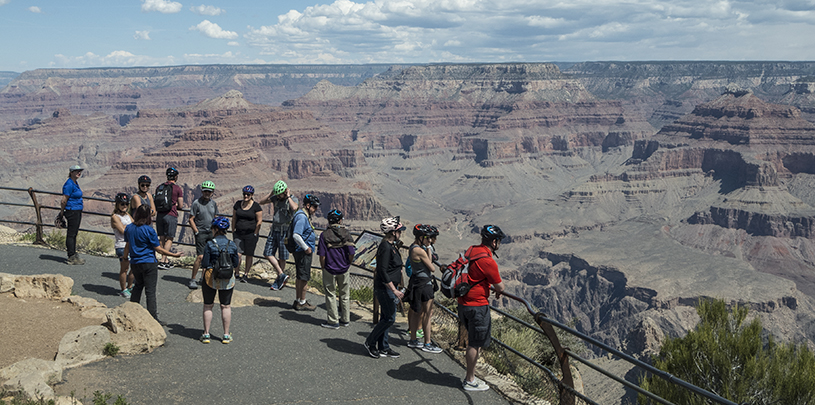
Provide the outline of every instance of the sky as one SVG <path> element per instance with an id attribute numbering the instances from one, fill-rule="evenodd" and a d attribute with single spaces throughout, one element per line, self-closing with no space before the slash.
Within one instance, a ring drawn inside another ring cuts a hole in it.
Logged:
<path id="1" fill-rule="evenodd" d="M 41 68 L 160 66 L 195 64 L 301 64 L 539 62 L 682 60 L 815 60 L 815 0 L 754 0 L 750 1 L 680 0 L 383 0 L 368 1 L 218 0 L 177 1 L 159 0 L 0 0 L 0 71 L 19 72 Z"/>

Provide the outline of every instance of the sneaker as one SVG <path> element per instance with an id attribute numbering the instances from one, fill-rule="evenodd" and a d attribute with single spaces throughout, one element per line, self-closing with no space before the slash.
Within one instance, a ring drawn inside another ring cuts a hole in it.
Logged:
<path id="1" fill-rule="evenodd" d="M 384 357 L 399 358 L 400 354 L 389 347 L 388 349 L 381 351 L 379 351 L 379 355 L 380 357 Z"/>
<path id="2" fill-rule="evenodd" d="M 131 297 L 131 293 L 129 289 L 124 289 L 126 290 L 123 290 L 118 294 L 122 297 L 126 298 L 130 298 Z"/>
<path id="3" fill-rule="evenodd" d="M 281 289 L 281 291 L 284 286 L 285 288 L 286 283 L 290 276 L 284 273 L 278 277 L 278 289 Z"/>
<path id="4" fill-rule="evenodd" d="M 363 345 L 367 351 L 371 358 L 379 358 L 380 356 L 379 351 L 377 350 L 373 347 L 369 346 L 367 342 L 364 342 Z"/>
<path id="5" fill-rule="evenodd" d="M 301 305 L 297 299 L 295 299 L 292 305 L 292 309 L 296 310 L 300 310 Z"/>
<path id="6" fill-rule="evenodd" d="M 423 329 L 418 329 L 416 333 L 417 340 L 418 339 L 420 339 L 424 337 Z"/>
<path id="7" fill-rule="evenodd" d="M 432 343 L 423 344 L 422 351 L 435 354 L 440 353 L 443 351 L 441 348 L 436 345 Z"/>
<path id="8" fill-rule="evenodd" d="M 350 326 L 350 322 L 342 322 L 342 321 L 338 324 L 342 327 L 346 327 Z"/>
<path id="9" fill-rule="evenodd" d="M 408 343 L 408 347 L 411 348 L 423 348 L 424 345 L 418 339 L 416 340 L 410 340 Z"/>
<path id="10" fill-rule="evenodd" d="M 167 262 L 165 265 L 165 269 L 171 269 L 175 267 L 175 265 L 171 262 Z"/>
<path id="11" fill-rule="evenodd" d="M 270 285 L 270 290 L 275 291 L 276 291 L 280 290 L 277 280 Z"/>
<path id="12" fill-rule="evenodd" d="M 166 270 L 167 268 L 165 263 L 161 262 L 159 262 L 157 266 L 159 270 Z"/>
<path id="13" fill-rule="evenodd" d="M 476 378 L 473 382 L 469 382 L 465 380 L 461 383 L 464 390 L 469 391 L 485 391 L 489 389 L 489 387 L 486 383 L 481 380 Z"/>
<path id="14" fill-rule="evenodd" d="M 72 265 L 76 265 L 78 264 L 76 260 L 77 260 L 77 256 L 75 255 L 73 256 L 69 256 L 66 262 L 66 264 Z"/>
<path id="15" fill-rule="evenodd" d="M 240 277 L 238 278 L 241 283 L 246 283 L 247 281 L 246 275 L 242 276 L 244 277 Z"/>
<path id="16" fill-rule="evenodd" d="M 224 334 L 222 341 L 223 344 L 228 344 L 232 342 L 233 340 L 231 334 Z"/>
<path id="17" fill-rule="evenodd" d="M 330 329 L 338 329 L 340 328 L 340 324 L 339 323 L 333 324 L 328 323 L 325 323 L 321 324 L 322 327 Z"/>
<path id="18" fill-rule="evenodd" d="M 199 288 L 199 284 L 194 280 L 190 280 L 188 287 L 193 290 Z"/>
<path id="19" fill-rule="evenodd" d="M 211 342 L 211 338 L 210 334 L 203 334 L 199 339 L 202 343 L 207 344 Z"/>
<path id="20" fill-rule="evenodd" d="M 79 265 L 83 265 L 85 264 L 85 260 L 81 258 L 77 255 L 75 255 L 75 264 Z"/>
<path id="21" fill-rule="evenodd" d="M 316 311 L 316 306 L 312 305 L 307 301 L 303 304 L 299 304 L 299 306 L 298 310 Z"/>

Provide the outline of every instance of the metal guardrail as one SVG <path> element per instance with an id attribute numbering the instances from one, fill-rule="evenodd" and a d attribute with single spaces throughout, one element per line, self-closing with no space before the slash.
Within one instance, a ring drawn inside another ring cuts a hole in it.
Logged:
<path id="1" fill-rule="evenodd" d="M 739 405 L 735 403 L 685 381 L 609 346 L 596 339 L 548 317 L 534 308 L 528 301 L 505 291 L 501 295 L 521 304 L 534 319 L 538 327 L 522 320 L 497 307 L 490 305 L 491 310 L 495 311 L 521 325 L 544 335 L 551 343 L 560 366 L 561 378 L 557 378 L 553 371 L 496 338 L 491 339 L 500 346 L 542 371 L 559 387 L 559 405 L 574 405 L 577 398 L 588 404 L 597 403 L 575 390 L 569 360 L 571 358 L 597 371 L 611 379 L 649 398 L 666 405 L 674 404 L 623 379 L 594 364 L 568 348 L 563 347 L 554 329 L 555 327 L 585 342 L 603 350 L 670 383 L 675 384 L 715 403 L 727 405 Z M 0 201 L 1 205 L 35 208 L 37 222 L 31 222 L 0 219 L 1 222 L 36 226 L 36 239 L 34 243 L 46 245 L 43 236 L 43 227 L 54 227 L 53 224 L 43 223 L 41 209 L 59 210 L 62 208 L 38 204 L 36 193 L 61 196 L 63 194 L 48 191 L 0 186 L 0 190 L 28 192 L 33 204 L 25 204 Z M 351 273 L 352 279 L 366 279 L 362 282 L 358 281 L 351 283 L 361 285 L 374 278 L 371 274 Z M 455 312 L 434 300 L 434 304 L 448 316 L 458 318 Z M 109 213 L 83 211 L 83 214 L 110 217 Z M 80 229 L 81 231 L 110 235 L 114 233 L 90 229 Z M 113 200 L 91 197 L 83 197 L 83 199 L 113 203 Z M 467 346 L 462 344 L 461 326 L 459 323 L 459 346 Z M 192 244 L 174 241 L 175 245 L 195 246 Z M 376 322 L 377 306 L 374 298 L 374 322 Z M 354 265 L 356 267 L 370 273 L 370 270 Z M 273 222 L 268 220 L 263 220 L 264 224 Z M 186 223 L 177 226 L 190 227 Z M 262 256 L 252 255 L 256 258 L 265 258 Z M 189 209 L 180 211 L 188 213 Z M 320 267 L 312 266 L 313 270 Z M 442 268 L 440 263 L 434 262 Z"/>

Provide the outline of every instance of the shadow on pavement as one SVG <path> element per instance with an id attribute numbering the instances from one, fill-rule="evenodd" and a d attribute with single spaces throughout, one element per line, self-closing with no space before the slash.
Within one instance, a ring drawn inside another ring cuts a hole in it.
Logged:
<path id="1" fill-rule="evenodd" d="M 313 317 L 310 313 L 314 313 L 316 311 L 310 311 L 296 312 L 293 310 L 289 311 L 284 311 L 280 312 L 281 318 L 288 320 L 296 321 L 301 323 L 305 323 L 312 324 L 317 326 L 321 325 L 325 319 Z M 291 308 L 289 304 L 289 309 Z"/>
<path id="2" fill-rule="evenodd" d="M 321 342 L 325 343 L 327 347 L 338 352 L 342 353 L 355 354 L 366 357 L 370 357 L 363 345 L 363 340 L 356 342 L 345 339 L 335 338 L 320 339 Z"/>
<path id="3" fill-rule="evenodd" d="M 101 274 L 103 278 L 104 277 L 114 280 L 118 281 L 119 279 L 119 273 L 105 272 L 104 272 Z"/>
<path id="4" fill-rule="evenodd" d="M 200 328 L 192 329 L 180 324 L 168 324 L 167 327 L 169 329 L 169 333 L 179 336 L 188 338 L 190 339 L 197 340 L 202 332 Z"/>
<path id="5" fill-rule="evenodd" d="M 403 364 L 398 369 L 389 370 L 386 374 L 395 379 L 406 381 L 419 381 L 426 384 L 430 384 L 448 387 L 461 387 L 461 378 L 449 373 L 443 373 L 431 365 L 430 359 L 423 359 L 421 360 Z M 419 366 L 424 363 L 431 367 L 435 370 L 434 372 Z"/>
<path id="6" fill-rule="evenodd" d="M 188 286 L 190 279 L 191 278 L 186 277 L 182 277 L 170 275 L 164 275 L 160 278 L 166 281 L 178 283 L 183 285 L 186 287 Z"/>
<path id="7" fill-rule="evenodd" d="M 64 257 L 51 255 L 43 254 L 39 256 L 39 259 L 44 260 L 48 260 L 57 262 L 62 263 L 66 263 L 68 258 Z"/>
<path id="8" fill-rule="evenodd" d="M 105 285 L 87 284 L 82 284 L 83 288 L 87 291 L 96 293 L 100 295 L 106 295 L 113 296 L 118 295 L 120 291 L 117 288 Z"/>

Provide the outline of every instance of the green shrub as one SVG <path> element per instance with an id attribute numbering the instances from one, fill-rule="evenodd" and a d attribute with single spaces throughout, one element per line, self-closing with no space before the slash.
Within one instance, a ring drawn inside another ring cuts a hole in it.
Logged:
<path id="1" fill-rule="evenodd" d="M 21 393 L 17 393 L 12 396 L 10 402 L 0 399 L 0 405 L 55 405 L 55 400 L 51 399 L 47 400 L 43 398 L 33 399 L 28 398 L 25 394 Z M 4 391 L 0 393 L 0 398 L 6 398 L 9 395 Z"/>
<path id="2" fill-rule="evenodd" d="M 46 243 L 52 247 L 60 249 L 65 248 L 66 234 L 66 230 L 61 230 L 53 229 L 44 236 Z"/>
<path id="3" fill-rule="evenodd" d="M 322 270 L 316 270 L 316 271 L 312 269 L 311 274 L 310 280 L 308 281 L 308 285 L 324 293 L 325 291 L 322 279 Z"/>
<path id="4" fill-rule="evenodd" d="M 77 239 L 77 249 L 93 254 L 108 254 L 114 250 L 114 245 L 113 240 L 110 236 L 106 235 L 87 232 L 79 232 Z"/>
<path id="5" fill-rule="evenodd" d="M 654 366 L 690 383 L 719 395 L 733 402 L 753 405 L 776 404 L 815 404 L 815 355 L 803 344 L 799 346 L 793 343 L 780 344 L 775 342 L 771 334 L 764 340 L 762 324 L 757 317 L 747 324 L 748 308 L 736 305 L 729 312 L 723 300 L 702 300 L 696 308 L 701 320 L 698 326 L 684 337 L 667 340 L 658 355 L 653 358 Z M 641 387 L 673 403 L 693 405 L 708 404 L 706 400 L 675 384 L 669 383 L 657 376 L 648 376 L 640 379 Z M 639 404 L 650 404 L 649 400 L 640 394 Z"/>
<path id="6" fill-rule="evenodd" d="M 29 243 L 33 243 L 36 239 L 36 233 L 31 232 L 33 233 L 24 233 L 22 234 L 18 237 L 18 241 L 23 242 Z"/>
<path id="7" fill-rule="evenodd" d="M 110 342 L 105 345 L 103 350 L 103 354 L 110 357 L 114 357 L 119 353 L 120 349 L 115 343 Z"/>
<path id="8" fill-rule="evenodd" d="M 350 299 L 366 303 L 373 302 L 373 290 L 371 287 L 363 286 L 359 288 L 354 288 L 350 289 Z"/>
<path id="9" fill-rule="evenodd" d="M 108 405 L 108 401 L 112 398 L 112 394 L 107 393 L 103 393 L 99 391 L 95 391 L 92 396 L 94 396 L 92 400 L 93 405 Z M 113 404 L 114 405 L 128 405 L 125 399 L 121 396 L 117 394 L 117 397 Z"/>

